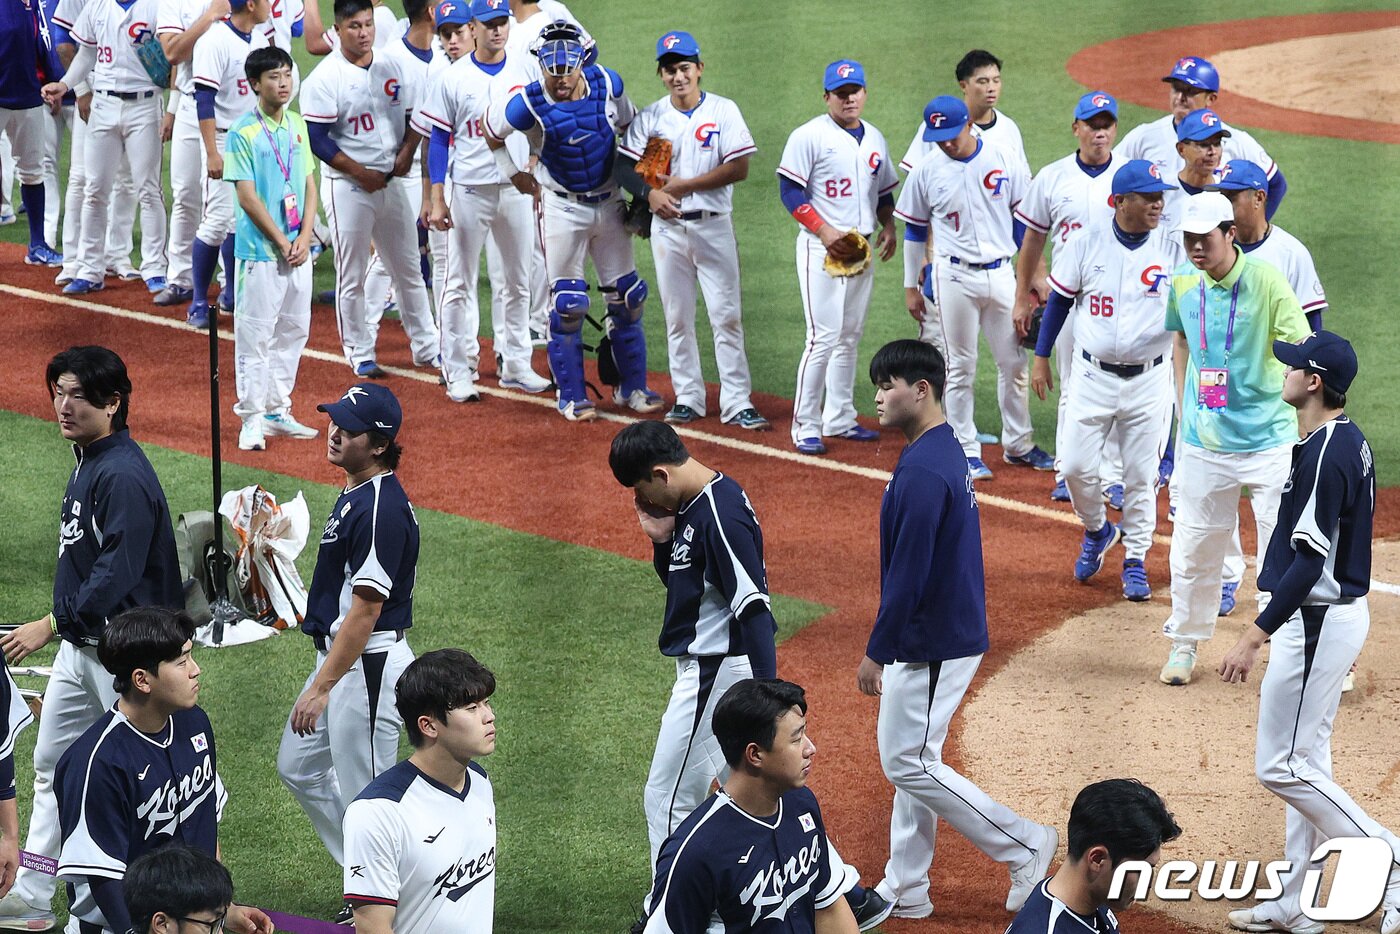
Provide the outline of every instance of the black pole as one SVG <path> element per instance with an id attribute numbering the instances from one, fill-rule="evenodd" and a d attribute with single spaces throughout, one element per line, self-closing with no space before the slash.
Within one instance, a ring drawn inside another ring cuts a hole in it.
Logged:
<path id="1" fill-rule="evenodd" d="M 225 626 L 236 622 L 241 615 L 229 599 L 227 581 L 230 565 L 224 552 L 222 536 L 222 518 L 220 508 L 222 497 L 220 391 L 217 307 L 210 307 L 209 312 L 209 345 L 212 460 L 213 536 L 213 557 L 211 571 L 214 583 L 214 599 L 211 603 L 212 637 L 215 646 L 223 643 Z M 225 275 L 232 276 L 233 270 L 226 270 Z"/>

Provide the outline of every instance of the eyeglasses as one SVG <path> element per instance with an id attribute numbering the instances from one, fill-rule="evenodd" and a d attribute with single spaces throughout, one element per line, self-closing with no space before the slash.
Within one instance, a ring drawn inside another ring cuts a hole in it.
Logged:
<path id="1" fill-rule="evenodd" d="M 207 929 L 210 934 L 222 934 L 225 929 L 226 912 L 211 921 L 187 917 L 178 917 L 176 920 L 182 923 L 187 923 L 199 925 Z"/>

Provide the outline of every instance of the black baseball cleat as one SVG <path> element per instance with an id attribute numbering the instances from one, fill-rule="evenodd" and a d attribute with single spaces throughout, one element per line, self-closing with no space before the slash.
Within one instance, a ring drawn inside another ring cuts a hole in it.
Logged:
<path id="1" fill-rule="evenodd" d="M 875 928 L 888 918 L 895 907 L 895 903 L 885 899 L 873 888 L 863 889 L 863 898 L 857 897 L 860 886 L 845 895 L 857 922 L 859 931 L 864 932 Z"/>
<path id="2" fill-rule="evenodd" d="M 336 925 L 349 926 L 354 927 L 354 909 L 352 905 L 349 901 L 345 901 L 334 917 L 332 923 Z"/>

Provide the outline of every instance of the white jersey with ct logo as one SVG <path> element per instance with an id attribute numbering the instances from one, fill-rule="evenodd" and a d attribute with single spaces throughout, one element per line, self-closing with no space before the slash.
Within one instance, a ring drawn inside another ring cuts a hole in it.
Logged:
<path id="1" fill-rule="evenodd" d="M 1077 152 L 1071 154 L 1044 167 L 1031 183 L 1027 193 L 1014 212 L 1014 216 L 1029 228 L 1046 235 L 1053 254 L 1079 228 L 1110 222 L 1113 216 L 1112 179 L 1118 167 L 1113 159 L 1096 175 L 1088 174 L 1080 164 Z"/>
<path id="2" fill-rule="evenodd" d="M 375 53 L 392 58 L 399 63 L 403 76 L 402 96 L 409 115 L 409 125 L 424 136 L 430 136 L 430 130 L 424 134 L 419 128 L 422 124 L 415 119 L 430 99 L 440 75 L 446 71 L 451 63 L 436 41 L 430 46 L 426 60 L 422 54 L 422 50 L 410 46 L 406 36 L 402 36 Z M 416 157 L 403 177 L 412 180 L 422 180 L 422 160 Z"/>
<path id="3" fill-rule="evenodd" d="M 190 29 L 208 7 L 208 0 L 159 0 L 157 19 L 157 32 L 161 35 L 177 35 Z M 187 58 L 174 67 L 176 79 L 175 88 L 183 95 L 191 95 L 191 107 L 193 106 L 192 96 L 194 91 L 191 59 Z"/>
<path id="4" fill-rule="evenodd" d="M 893 190 L 898 184 L 884 135 L 872 124 L 863 120 L 864 134 L 859 143 L 851 133 L 837 124 L 829 114 L 823 114 L 794 129 L 786 143 L 776 172 L 803 187 L 813 208 L 828 223 L 841 230 L 855 229 L 866 236 L 872 234 L 878 226 L 876 211 L 879 197 Z"/>
<path id="5" fill-rule="evenodd" d="M 1172 113 L 1159 119 L 1136 127 L 1115 146 L 1114 155 L 1125 160 L 1144 159 L 1156 165 L 1164 178 L 1174 177 L 1185 165 L 1177 150 L 1176 126 Z M 1222 140 L 1221 165 L 1236 159 L 1244 159 L 1256 163 L 1271 179 L 1277 170 L 1277 166 L 1261 145 L 1248 132 L 1221 122 L 1221 129 L 1232 134 Z"/>
<path id="6" fill-rule="evenodd" d="M 195 43 L 192 59 L 192 69 L 194 84 L 215 88 L 215 123 L 218 130 L 225 131 L 238 119 L 248 113 L 256 103 L 257 98 L 246 75 L 244 63 L 252 50 L 270 46 L 275 31 L 265 24 L 256 26 L 245 40 L 228 20 L 213 24 Z"/>
<path id="7" fill-rule="evenodd" d="M 1011 150 L 1026 164 L 1029 171 L 1022 135 L 1017 124 L 1007 115 L 993 108 L 994 119 L 991 125 L 984 127 L 975 123 L 971 126 L 973 134 L 984 140 Z M 906 174 L 912 171 L 925 155 L 937 148 L 937 143 L 923 140 L 924 125 L 920 123 L 899 166 Z"/>
<path id="8" fill-rule="evenodd" d="M 1276 225 L 1270 225 L 1263 240 L 1253 244 L 1240 244 L 1241 248 L 1253 259 L 1262 260 L 1282 272 L 1292 288 L 1305 314 L 1321 311 L 1329 306 L 1326 295 L 1309 251 L 1296 237 Z"/>
<path id="9" fill-rule="evenodd" d="M 126 10 L 114 0 L 89 0 L 78 14 L 70 29 L 73 38 L 81 44 L 96 49 L 96 61 L 87 80 L 93 91 L 140 92 L 154 89 L 155 85 L 137 55 L 136 47 L 148 37 L 154 38 L 158 20 L 158 0 L 137 0 Z"/>
<path id="10" fill-rule="evenodd" d="M 931 227 L 939 258 L 955 257 L 963 262 L 981 264 L 1007 259 L 1017 251 L 1013 230 L 1013 212 L 1027 191 L 1031 180 L 1024 164 L 1007 149 L 978 140 L 976 151 L 965 159 L 952 159 L 940 151 L 921 161 L 909 176 L 897 202 L 896 213 L 908 223 Z M 938 221 L 936 228 L 932 228 L 931 221 Z"/>
<path id="11" fill-rule="evenodd" d="M 369 169 L 384 172 L 391 168 L 404 134 L 408 109 L 404 87 L 403 66 L 393 57 L 376 50 L 369 66 L 365 68 L 351 64 L 338 49 L 325 57 L 307 78 L 301 90 L 302 113 L 306 122 L 328 124 L 330 136 L 345 154 Z M 343 175 L 327 162 L 323 170 L 327 177 L 338 178 Z"/>
<path id="12" fill-rule="evenodd" d="M 463 185 L 507 183 L 485 142 L 486 109 L 493 104 L 501 107 L 525 86 L 542 78 L 535 57 L 507 52 L 502 68 L 494 76 L 483 69 L 470 53 L 438 72 L 431 91 L 411 121 L 414 129 L 428 137 L 435 126 L 452 133 L 452 162 L 449 173 L 452 182 Z M 515 164 L 523 168 L 527 162 L 529 146 L 525 134 L 511 134 L 504 142 Z"/>
<path id="13" fill-rule="evenodd" d="M 695 178 L 726 163 L 756 151 L 756 144 L 736 104 L 730 99 L 703 91 L 700 103 L 690 112 L 677 110 L 668 96 L 644 108 L 630 126 L 620 146 L 621 151 L 633 159 L 641 159 L 649 137 L 660 137 L 672 142 L 671 174 L 679 178 Z M 732 184 L 720 188 L 690 193 L 679 200 L 681 212 L 702 211 L 729 213 L 732 209 Z"/>

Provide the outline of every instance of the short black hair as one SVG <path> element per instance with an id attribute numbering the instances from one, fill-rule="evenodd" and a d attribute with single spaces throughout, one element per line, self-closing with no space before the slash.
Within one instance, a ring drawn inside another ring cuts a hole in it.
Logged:
<path id="1" fill-rule="evenodd" d="M 335 22 L 338 23 L 350 18 L 366 10 L 373 10 L 372 0 L 335 0 L 333 9 Z"/>
<path id="2" fill-rule="evenodd" d="M 58 379 L 66 373 L 73 373 L 89 402 L 96 406 L 105 406 L 115 398 L 119 398 L 119 407 L 112 420 L 113 432 L 126 427 L 132 385 L 122 358 L 109 348 L 95 345 L 71 347 L 55 355 L 46 367 L 46 382 L 50 397 L 54 397 Z"/>
<path id="3" fill-rule="evenodd" d="M 244 74 L 250 82 L 258 82 L 266 72 L 278 69 L 283 67 L 291 69 L 293 65 L 292 58 L 287 51 L 275 46 L 268 46 L 252 50 L 245 61 Z"/>
<path id="4" fill-rule="evenodd" d="M 778 679 L 746 679 L 737 682 L 728 689 L 717 704 L 712 719 L 712 728 L 727 763 L 737 769 L 749 744 L 755 743 L 765 750 L 772 748 L 777 732 L 777 721 L 795 706 L 805 715 L 807 708 L 804 691 L 799 685 Z"/>
<path id="5" fill-rule="evenodd" d="M 385 469 L 393 471 L 398 469 L 403 453 L 403 448 L 394 440 L 380 432 L 373 430 L 369 431 L 371 447 L 384 446 L 385 450 L 376 457 L 376 462 Z"/>
<path id="6" fill-rule="evenodd" d="M 133 689 L 132 673 L 137 669 L 155 672 L 161 663 L 173 661 L 182 655 L 185 643 L 192 640 L 196 627 L 191 617 L 183 611 L 160 607 L 140 607 L 123 612 L 109 622 L 98 640 L 97 655 L 104 668 L 113 675 L 113 685 L 117 693 L 124 695 Z"/>
<path id="7" fill-rule="evenodd" d="M 661 73 L 663 68 L 676 65 L 682 62 L 689 62 L 697 64 L 701 63 L 700 55 L 683 55 L 675 53 L 669 53 L 658 59 L 657 70 L 658 75 Z"/>
<path id="8" fill-rule="evenodd" d="M 431 12 L 433 5 L 428 0 L 402 0 L 403 9 L 406 17 L 410 23 L 415 23 L 425 19 L 431 20 L 432 16 Z"/>
<path id="9" fill-rule="evenodd" d="M 646 420 L 634 423 L 623 428 L 612 441 L 609 456 L 609 464 L 616 479 L 625 488 L 650 478 L 652 469 L 659 465 L 681 465 L 690 459 L 690 454 L 674 429 L 661 421 Z"/>
<path id="10" fill-rule="evenodd" d="M 995 66 L 1000 71 L 1003 64 L 1002 60 L 986 50 L 974 49 L 966 53 L 958 63 L 955 70 L 956 81 L 961 82 L 970 78 L 979 69 L 989 66 Z"/>
<path id="11" fill-rule="evenodd" d="M 234 889 L 229 871 L 210 854 L 179 842 L 172 842 L 139 856 L 127 869 L 122 884 L 123 894 L 134 931 L 146 934 L 156 913 L 160 912 L 172 918 L 182 918 L 204 911 L 217 913 L 225 911 L 233 903 Z"/>
<path id="12" fill-rule="evenodd" d="M 421 716 L 430 715 L 445 724 L 450 710 L 482 701 L 494 693 L 496 686 L 495 675 L 470 654 L 458 648 L 445 648 L 426 653 L 416 659 L 404 670 L 396 685 L 395 705 L 404 723 L 409 741 L 415 747 L 421 747 L 426 739 L 416 723 Z"/>
<path id="13" fill-rule="evenodd" d="M 888 343 L 879 349 L 871 360 L 869 374 L 872 384 L 876 385 L 896 379 L 902 379 L 911 386 L 919 380 L 927 380 L 932 388 L 936 399 L 941 403 L 946 379 L 946 364 L 942 355 L 936 347 L 923 341 L 912 339 L 900 339 Z"/>
<path id="14" fill-rule="evenodd" d="M 1068 855 L 1071 860 L 1079 860 L 1092 846 L 1105 845 L 1114 864 L 1129 860 L 1145 860 L 1162 845 L 1179 837 L 1181 830 L 1157 793 L 1136 779 L 1110 779 L 1088 785 L 1079 792 L 1071 808 L 1068 826 Z"/>

